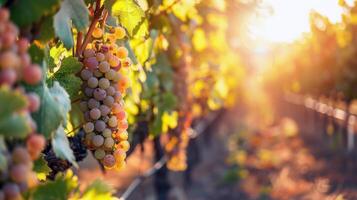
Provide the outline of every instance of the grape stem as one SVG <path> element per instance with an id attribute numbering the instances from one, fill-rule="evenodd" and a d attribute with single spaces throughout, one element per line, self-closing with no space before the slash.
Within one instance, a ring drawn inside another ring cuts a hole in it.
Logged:
<path id="1" fill-rule="evenodd" d="M 76 51 L 76 56 L 78 57 L 80 55 L 79 52 L 81 48 L 83 39 L 83 33 L 82 32 L 78 32 L 77 38 Z"/>
<path id="2" fill-rule="evenodd" d="M 104 9 L 104 4 L 101 8 L 100 5 L 100 0 L 96 0 L 96 7 L 95 9 L 93 18 L 87 33 L 86 34 L 83 42 L 81 46 L 81 47 L 78 52 L 78 56 L 81 55 L 84 50 L 88 44 L 91 38 L 92 33 L 95 27 L 102 15 L 102 13 Z"/>

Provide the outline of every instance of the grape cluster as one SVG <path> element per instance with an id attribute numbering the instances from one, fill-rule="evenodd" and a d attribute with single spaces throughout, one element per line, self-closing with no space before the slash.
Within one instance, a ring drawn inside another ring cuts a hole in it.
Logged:
<path id="1" fill-rule="evenodd" d="M 128 57 L 128 52 L 125 47 L 116 45 L 116 41 L 125 38 L 125 31 L 122 27 L 110 28 L 109 33 L 98 27 L 93 30 L 92 35 L 93 40 L 83 52 L 82 59 L 84 67 L 80 72 L 80 76 L 84 83 L 83 88 L 84 97 L 80 104 L 80 108 L 84 113 L 84 117 L 86 122 L 83 127 L 86 134 L 85 139 L 86 146 L 93 151 L 96 159 L 100 160 L 103 165 L 106 169 L 121 169 L 125 163 L 126 153 L 129 149 L 128 134 L 126 130 L 128 127 L 124 105 L 123 96 L 128 86 L 128 79 L 126 75 L 128 71 L 128 67 L 131 65 L 131 61 Z"/>
<path id="2" fill-rule="evenodd" d="M 19 34 L 19 30 L 9 19 L 9 11 L 4 8 L 0 8 L 0 89 L 16 92 L 24 98 L 27 104 L 26 109 L 22 109 L 19 114 L 26 116 L 30 130 L 25 140 L 5 140 L 6 143 L 0 144 L 0 157 L 2 158 L 0 172 L 0 199 L 13 200 L 22 199 L 21 193 L 25 192 L 29 188 L 34 187 L 38 181 L 35 172 L 32 171 L 33 165 L 33 161 L 39 157 L 46 143 L 45 138 L 41 135 L 35 133 L 36 129 L 36 125 L 29 113 L 37 111 L 40 106 L 40 99 L 38 95 L 34 93 L 26 93 L 19 83 L 23 82 L 30 85 L 38 84 L 42 78 L 42 72 L 39 66 L 31 63 L 31 59 L 27 52 L 29 43 L 26 39 L 18 38 Z"/>

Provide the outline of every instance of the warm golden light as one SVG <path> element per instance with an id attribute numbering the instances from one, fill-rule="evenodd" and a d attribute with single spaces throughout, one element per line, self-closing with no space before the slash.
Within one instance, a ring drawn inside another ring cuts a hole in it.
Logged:
<path id="1" fill-rule="evenodd" d="M 263 0 L 265 7 L 271 8 L 271 13 L 266 16 L 258 16 L 258 19 L 252 20 L 251 31 L 252 37 L 260 42 L 290 42 L 296 39 L 302 35 L 302 33 L 309 31 L 309 13 L 312 11 L 316 11 L 328 17 L 333 22 L 339 21 L 342 10 L 338 5 L 338 0 L 301 0 L 297 1 L 287 0 Z"/>

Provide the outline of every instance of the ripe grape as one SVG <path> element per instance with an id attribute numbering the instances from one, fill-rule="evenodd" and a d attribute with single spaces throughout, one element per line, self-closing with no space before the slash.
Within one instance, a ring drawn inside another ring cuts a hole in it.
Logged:
<path id="1" fill-rule="evenodd" d="M 107 96 L 103 101 L 104 105 L 105 105 L 109 107 L 113 107 L 112 106 L 114 103 L 114 98 L 111 96 Z"/>
<path id="2" fill-rule="evenodd" d="M 115 30 L 115 35 L 117 39 L 123 39 L 126 35 L 125 29 L 121 27 L 116 27 Z"/>
<path id="3" fill-rule="evenodd" d="M 95 51 L 92 49 L 85 49 L 83 52 L 83 56 L 86 58 L 93 57 L 95 56 Z"/>
<path id="4" fill-rule="evenodd" d="M 96 69 L 98 65 L 98 61 L 97 61 L 96 57 L 89 57 L 84 59 L 84 63 L 85 67 L 86 67 L 91 70 L 92 70 Z"/>
<path id="5" fill-rule="evenodd" d="M 108 62 L 106 61 L 102 61 L 99 65 L 98 67 L 101 72 L 104 73 L 108 72 L 110 68 L 110 66 Z M 103 56 L 104 58 L 104 54 L 102 54 Z"/>
<path id="6" fill-rule="evenodd" d="M 107 95 L 113 96 L 115 93 L 115 88 L 112 86 L 110 86 L 106 89 Z"/>
<path id="7" fill-rule="evenodd" d="M 121 110 L 123 111 L 118 111 L 120 112 L 116 113 L 116 117 L 117 117 L 119 121 L 120 119 L 120 121 L 125 119 L 126 118 L 126 114 L 125 111 Z"/>
<path id="8" fill-rule="evenodd" d="M 95 122 L 95 130 L 99 132 L 102 132 L 106 127 L 106 123 L 104 121 L 100 120 L 99 120 Z"/>
<path id="9" fill-rule="evenodd" d="M 118 136 L 120 140 L 127 140 L 128 138 L 128 132 L 126 131 L 124 131 L 120 133 L 119 132 Z"/>
<path id="10" fill-rule="evenodd" d="M 92 138 L 92 144 L 97 147 L 99 147 L 103 145 L 104 141 L 104 140 L 103 136 L 99 135 L 94 135 Z"/>
<path id="11" fill-rule="evenodd" d="M 101 101 L 105 99 L 106 95 L 106 91 L 100 88 L 96 88 L 93 93 L 93 95 L 96 100 Z"/>
<path id="12" fill-rule="evenodd" d="M 109 71 L 105 73 L 105 78 L 110 79 L 108 80 L 113 80 L 115 78 L 116 74 L 116 72 L 112 69 L 109 70 Z"/>
<path id="13" fill-rule="evenodd" d="M 94 89 L 92 88 L 86 87 L 84 90 L 84 94 L 88 97 L 92 97 L 93 95 L 93 93 Z"/>
<path id="14" fill-rule="evenodd" d="M 103 159 L 103 163 L 104 167 L 109 168 L 109 169 L 114 167 L 115 163 L 116 163 L 115 159 L 113 155 L 107 154 L 109 155 L 105 155 L 105 157 Z"/>
<path id="15" fill-rule="evenodd" d="M 91 109 L 95 108 L 99 108 L 100 104 L 99 101 L 98 101 L 93 98 L 92 98 L 88 100 L 88 108 Z"/>
<path id="16" fill-rule="evenodd" d="M 123 62 L 123 67 L 129 67 L 132 63 L 131 59 L 128 57 L 124 59 Z"/>
<path id="17" fill-rule="evenodd" d="M 87 122 L 84 126 L 83 128 L 86 133 L 89 133 L 94 131 L 94 124 L 91 122 Z"/>
<path id="18" fill-rule="evenodd" d="M 88 79 L 87 83 L 90 88 L 96 88 L 98 85 L 98 79 L 96 77 L 92 77 Z"/>
<path id="19" fill-rule="evenodd" d="M 107 128 L 103 130 L 102 135 L 107 138 L 107 137 L 111 137 L 112 135 L 112 131 L 109 129 Z"/>
<path id="20" fill-rule="evenodd" d="M 37 65 L 33 64 L 35 65 L 28 66 L 23 69 L 23 79 L 27 84 L 31 85 L 35 85 L 39 83 L 41 81 L 42 77 L 42 72 L 41 68 Z"/>
<path id="21" fill-rule="evenodd" d="M 0 73 L 0 85 L 5 84 L 10 86 L 14 84 L 16 82 L 17 76 L 16 71 L 12 69 L 5 69 L 1 72 Z"/>
<path id="22" fill-rule="evenodd" d="M 95 77 L 99 78 L 103 76 L 103 73 L 101 72 L 97 69 L 96 70 L 95 69 L 93 73 Z"/>
<path id="23" fill-rule="evenodd" d="M 104 54 L 99 52 L 99 53 L 96 54 L 96 58 L 98 62 L 101 62 L 105 60 L 105 55 Z"/>
<path id="24" fill-rule="evenodd" d="M 103 115 L 103 117 L 108 115 L 110 112 L 110 108 L 108 106 L 104 105 L 100 105 L 100 109 L 99 107 L 100 111 L 102 117 Z"/>
<path id="25" fill-rule="evenodd" d="M 90 114 L 89 112 L 91 118 L 95 120 L 99 119 L 101 115 L 101 112 L 98 108 L 94 108 L 90 110 Z"/>
<path id="26" fill-rule="evenodd" d="M 106 89 L 110 87 L 110 83 L 108 79 L 104 78 L 102 78 L 100 79 L 98 84 L 101 89 Z"/>
<path id="27" fill-rule="evenodd" d="M 120 112 L 123 111 L 123 107 L 118 103 L 114 103 L 112 107 L 112 111 L 115 115 L 116 114 Z"/>
<path id="28" fill-rule="evenodd" d="M 127 57 L 128 55 L 128 50 L 124 47 L 119 47 L 117 51 L 117 56 L 121 59 L 123 59 Z"/>
<path id="29" fill-rule="evenodd" d="M 115 143 L 113 138 L 109 137 L 105 138 L 104 146 L 109 149 L 110 149 L 114 146 L 114 142 Z"/>
<path id="30" fill-rule="evenodd" d="M 130 146 L 129 142 L 127 141 L 122 141 L 119 143 L 119 147 L 124 151 L 127 152 L 129 150 Z"/>
<path id="31" fill-rule="evenodd" d="M 94 157 L 99 160 L 103 159 L 105 156 L 105 151 L 102 149 L 96 149 L 94 153 Z"/>
<path id="32" fill-rule="evenodd" d="M 23 164 L 19 164 L 17 165 L 11 166 L 10 171 L 10 176 L 12 180 L 13 181 L 17 183 L 25 182 L 27 179 L 28 167 Z"/>
<path id="33" fill-rule="evenodd" d="M 118 91 L 116 91 L 114 95 L 114 98 L 117 103 L 119 101 L 122 100 L 122 94 Z"/>
<path id="34" fill-rule="evenodd" d="M 29 47 L 29 43 L 27 39 L 23 38 L 22 38 L 18 40 L 17 43 L 18 49 L 18 53 L 23 54 L 27 53 L 28 47 Z"/>
<path id="35" fill-rule="evenodd" d="M 128 127 L 128 123 L 125 121 L 121 121 L 120 120 L 119 125 L 118 127 L 123 130 L 126 130 Z"/>
<path id="36" fill-rule="evenodd" d="M 9 200 L 7 199 L 12 200 L 21 200 L 22 198 L 20 193 L 20 189 L 18 185 L 14 183 L 6 183 L 3 187 L 2 189 L 4 192 L 6 198 L 4 199 Z"/>
<path id="37" fill-rule="evenodd" d="M 32 159 L 34 160 L 37 159 L 44 148 L 46 143 L 44 136 L 37 134 L 32 134 L 27 138 L 26 145 L 27 149 L 30 154 Z"/>
<path id="38" fill-rule="evenodd" d="M 94 29 L 92 33 L 92 36 L 95 38 L 101 38 L 103 36 L 103 32 L 101 28 L 97 27 L 95 28 Z"/>
<path id="39" fill-rule="evenodd" d="M 27 164 L 31 162 L 31 158 L 26 148 L 22 147 L 23 146 L 19 146 L 15 148 L 12 153 L 12 160 L 15 164 L 24 163 L 22 164 Z"/>
<path id="40" fill-rule="evenodd" d="M 10 14 L 8 10 L 4 8 L 0 8 L 0 22 L 3 23 L 8 21 L 10 16 Z"/>
<path id="41" fill-rule="evenodd" d="M 40 106 L 40 100 L 39 96 L 35 93 L 28 93 L 27 96 L 29 103 L 29 107 L 28 107 L 31 112 L 34 112 L 38 110 Z"/>
<path id="42" fill-rule="evenodd" d="M 114 154 L 114 157 L 118 160 L 124 160 L 126 157 L 125 151 L 124 151 L 121 149 L 117 149 L 116 151 L 115 149 L 113 156 Z"/>
<path id="43" fill-rule="evenodd" d="M 93 72 L 89 71 L 91 70 L 83 69 L 80 74 L 81 74 L 81 78 L 84 80 L 88 80 L 89 78 L 93 77 Z"/>
<path id="44" fill-rule="evenodd" d="M 111 116 L 109 119 L 108 124 L 109 126 L 114 128 L 115 127 L 119 124 L 118 123 L 116 116 Z"/>
<path id="45" fill-rule="evenodd" d="M 0 68 L 15 68 L 19 66 L 20 62 L 20 60 L 16 53 L 9 50 L 8 51 L 2 52 L 0 56 Z"/>
<path id="46" fill-rule="evenodd" d="M 115 67 L 119 65 L 120 63 L 120 62 L 119 58 L 113 55 L 109 57 L 108 60 L 109 63 L 111 67 Z"/>

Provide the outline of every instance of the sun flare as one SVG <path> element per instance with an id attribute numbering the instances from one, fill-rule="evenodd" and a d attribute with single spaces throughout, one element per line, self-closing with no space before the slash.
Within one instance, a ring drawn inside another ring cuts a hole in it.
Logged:
<path id="1" fill-rule="evenodd" d="M 309 23 L 309 13 L 312 11 L 316 11 L 328 17 L 333 22 L 339 21 L 342 10 L 338 5 L 337 0 L 301 0 L 297 1 L 279 0 L 263 0 L 264 7 L 270 12 L 265 16 L 259 16 L 253 20 L 250 31 L 253 38 L 259 42 L 291 42 L 301 36 L 304 32 L 308 32 L 310 28 Z"/>

